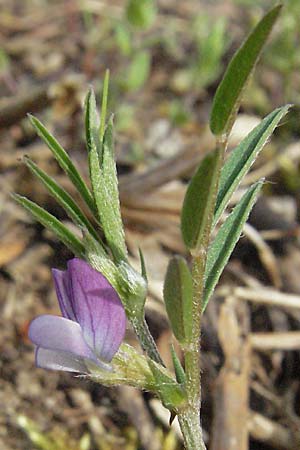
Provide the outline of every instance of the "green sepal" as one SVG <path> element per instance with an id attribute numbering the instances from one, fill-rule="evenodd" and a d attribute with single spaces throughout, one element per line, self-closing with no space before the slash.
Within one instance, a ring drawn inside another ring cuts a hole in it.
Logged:
<path id="1" fill-rule="evenodd" d="M 86 99 L 86 111 L 85 118 L 87 142 L 89 151 L 89 159 L 90 175 L 94 197 L 98 212 L 98 216 L 108 244 L 116 261 L 127 260 L 127 252 L 123 227 L 120 210 L 117 175 L 114 157 L 112 134 L 113 127 L 112 120 L 108 122 L 103 138 L 103 142 L 100 142 L 98 128 L 98 117 L 94 92 L 91 88 Z"/>
<path id="2" fill-rule="evenodd" d="M 211 295 L 236 244 L 241 234 L 243 227 L 246 222 L 260 190 L 263 184 L 263 180 L 260 180 L 249 188 L 240 201 L 236 206 L 220 228 L 208 251 L 205 273 L 205 285 L 202 311 L 204 312 Z"/>
<path id="3" fill-rule="evenodd" d="M 126 343 L 122 343 L 119 350 L 115 355 L 110 363 L 113 369 L 113 371 L 104 370 L 89 361 L 85 361 L 89 371 L 88 378 L 105 386 L 128 385 L 158 394 L 158 387 L 157 378 L 165 380 L 170 386 L 179 386 L 173 378 L 169 371 L 140 353 L 134 348 Z"/>
<path id="4" fill-rule="evenodd" d="M 194 254 L 201 250 L 202 244 L 209 239 L 211 223 L 213 218 L 215 198 L 216 194 L 222 156 L 222 151 L 217 148 L 206 156 L 200 164 L 196 172 L 192 178 L 187 189 L 183 204 L 181 215 L 181 229 L 183 240 L 187 248 Z"/>
<path id="5" fill-rule="evenodd" d="M 249 78 L 257 62 L 261 52 L 283 5 L 277 5 L 264 16 L 256 26 L 245 41 L 237 51 L 229 64 L 222 80 L 216 92 L 213 102 L 210 120 L 210 126 L 212 133 L 218 136 L 228 135 L 234 122 L 241 100 L 242 95 Z"/>
<path id="6" fill-rule="evenodd" d="M 79 193 L 95 217 L 97 217 L 97 211 L 92 194 L 75 166 L 67 153 L 55 138 L 37 118 L 29 114 L 28 116 L 31 123 L 35 129 L 37 133 L 46 144 L 50 150 L 60 166 L 64 171 Z"/>
<path id="7" fill-rule="evenodd" d="M 181 256 L 176 256 L 170 260 L 167 270 L 165 279 L 163 292 L 165 305 L 170 322 L 172 330 L 177 340 L 182 344 L 189 342 L 192 333 L 191 326 L 193 322 L 192 318 L 193 283 L 191 274 L 185 260 Z"/>
<path id="8" fill-rule="evenodd" d="M 292 105 L 287 105 L 277 109 L 264 118 L 261 123 L 252 130 L 246 137 L 231 153 L 224 165 L 221 171 L 217 198 L 216 203 L 214 219 L 214 225 L 215 225 L 225 209 L 232 195 L 245 175 L 249 170 L 251 166 L 281 120 L 288 112 L 291 106 Z"/>
<path id="9" fill-rule="evenodd" d="M 177 382 L 180 384 L 185 384 L 186 380 L 186 375 L 181 363 L 174 348 L 173 344 L 171 344 L 170 347 L 171 354 Z"/>
<path id="10" fill-rule="evenodd" d="M 41 169 L 28 157 L 24 157 L 24 162 L 33 174 L 42 182 L 49 192 L 56 200 L 62 207 L 66 212 L 69 217 L 74 223 L 76 225 L 85 228 L 93 235 L 95 239 L 99 239 L 96 231 L 91 223 L 73 199 L 54 179 L 49 176 Z"/>
<path id="11" fill-rule="evenodd" d="M 85 250 L 83 245 L 79 238 L 78 238 L 64 225 L 54 216 L 45 210 L 35 203 L 25 197 L 14 193 L 12 196 L 14 200 L 32 214 L 32 216 L 46 228 L 55 234 L 61 242 L 67 246 L 76 256 L 83 258 L 85 253 Z"/>
<path id="12" fill-rule="evenodd" d="M 156 381 L 148 364 L 148 358 L 138 352 L 131 346 L 125 343 L 122 343 L 119 350 L 113 358 L 111 364 L 113 371 L 104 370 L 93 364 L 89 361 L 86 362 L 90 372 L 90 374 L 86 376 L 94 381 L 106 386 L 126 385 L 156 393 Z"/>
<path id="13" fill-rule="evenodd" d="M 187 400 L 187 396 L 184 388 L 179 384 L 171 377 L 167 375 L 165 370 L 151 360 L 149 358 L 148 363 L 153 375 L 156 385 L 156 392 L 161 400 L 164 406 L 171 411 L 177 412 L 178 408 L 182 407 Z"/>

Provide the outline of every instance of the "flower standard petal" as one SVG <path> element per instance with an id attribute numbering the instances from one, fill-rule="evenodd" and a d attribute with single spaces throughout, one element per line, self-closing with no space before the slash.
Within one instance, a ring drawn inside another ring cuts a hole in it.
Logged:
<path id="1" fill-rule="evenodd" d="M 81 328 L 79 324 L 66 318 L 49 315 L 42 315 L 33 320 L 30 325 L 28 334 L 30 339 L 36 346 L 55 351 L 62 351 L 74 354 L 81 358 L 86 358 L 96 360 L 95 356 L 85 341 L 83 337 Z"/>
<path id="2" fill-rule="evenodd" d="M 56 292 L 59 303 L 60 308 L 62 313 L 65 318 L 76 321 L 73 309 L 72 302 L 72 298 L 70 290 L 70 281 L 69 276 L 67 271 L 63 271 L 56 269 L 52 269 L 52 273 L 55 285 Z"/>
<path id="3" fill-rule="evenodd" d="M 117 351 L 124 337 L 126 325 L 126 317 L 124 308 L 117 293 L 104 276 L 84 261 L 78 258 L 74 258 L 68 262 L 68 272 L 71 282 L 71 290 L 73 309 L 76 319 L 81 326 L 84 338 L 88 344 L 102 361 L 109 362 Z"/>

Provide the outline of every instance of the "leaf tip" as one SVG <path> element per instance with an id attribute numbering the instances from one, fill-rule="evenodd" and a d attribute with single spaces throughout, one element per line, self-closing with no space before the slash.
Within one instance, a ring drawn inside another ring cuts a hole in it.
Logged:
<path id="1" fill-rule="evenodd" d="M 27 117 L 31 124 L 36 130 L 37 128 L 38 119 L 33 115 L 34 114 L 29 113 L 27 113 Z"/>

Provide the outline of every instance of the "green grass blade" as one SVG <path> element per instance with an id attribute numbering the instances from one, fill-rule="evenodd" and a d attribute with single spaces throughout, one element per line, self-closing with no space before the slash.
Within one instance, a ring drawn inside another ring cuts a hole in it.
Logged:
<path id="1" fill-rule="evenodd" d="M 77 205 L 71 196 L 62 188 L 58 185 L 54 179 L 49 176 L 41 169 L 31 160 L 26 157 L 24 159 L 25 163 L 32 173 L 42 182 L 49 192 L 56 200 L 62 207 L 66 212 L 70 219 L 77 225 L 88 230 L 93 236 L 97 240 L 99 240 L 98 234 L 90 222 L 82 211 Z"/>
<path id="2" fill-rule="evenodd" d="M 55 234 L 61 242 L 65 244 L 76 256 L 83 258 L 85 254 L 85 250 L 83 245 L 79 238 L 78 238 L 64 225 L 54 216 L 45 210 L 35 203 L 23 196 L 16 194 L 12 194 L 13 199 L 33 215 L 33 217 L 45 227 Z"/>
<path id="3" fill-rule="evenodd" d="M 290 107 L 290 104 L 275 110 L 262 120 L 262 122 L 250 132 L 247 136 L 232 152 L 223 167 L 221 171 L 218 194 L 217 196 L 214 220 L 214 225 L 216 224 L 221 215 L 224 211 L 232 195 L 245 175 L 249 170 L 259 153 L 263 148 L 283 117 L 286 115 Z"/>
<path id="4" fill-rule="evenodd" d="M 216 236 L 209 249 L 207 259 L 205 274 L 205 286 L 202 309 L 204 311 L 211 295 L 236 244 L 241 234 L 244 225 L 256 200 L 258 194 L 263 184 L 263 179 L 250 187 L 239 203 L 235 207 L 224 223 L 220 228 Z"/>
<path id="5" fill-rule="evenodd" d="M 216 92 L 213 102 L 210 120 L 210 126 L 212 133 L 218 136 L 228 135 L 233 123 L 240 104 L 242 94 L 249 78 L 257 62 L 263 48 L 281 9 L 282 5 L 278 5 L 268 12 L 261 20 L 250 34 L 246 40 L 234 55 Z"/>
<path id="6" fill-rule="evenodd" d="M 35 116 L 29 115 L 30 120 L 37 133 L 43 140 L 51 151 L 60 166 L 64 171 L 67 175 L 91 211 L 95 217 L 96 215 L 96 208 L 92 194 L 90 190 L 83 179 L 75 166 L 67 153 L 50 132 L 46 128 Z"/>

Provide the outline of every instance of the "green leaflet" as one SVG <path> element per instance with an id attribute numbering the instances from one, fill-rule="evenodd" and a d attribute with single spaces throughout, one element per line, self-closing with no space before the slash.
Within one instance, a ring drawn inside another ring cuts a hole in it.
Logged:
<path id="1" fill-rule="evenodd" d="M 61 242 L 63 242 L 75 255 L 79 257 L 84 258 L 85 252 L 84 246 L 80 240 L 64 225 L 59 221 L 56 217 L 49 213 L 38 205 L 25 197 L 17 194 L 12 194 L 13 199 L 22 206 L 33 215 L 34 218 L 39 222 L 46 228 L 47 228 L 55 234 Z"/>
<path id="2" fill-rule="evenodd" d="M 252 72 L 269 35 L 283 5 L 278 5 L 268 12 L 261 20 L 250 34 L 246 40 L 234 55 L 216 92 L 213 102 L 210 120 L 210 127 L 212 132 L 217 136 L 228 135 L 231 129 L 236 114 L 240 104 L 242 94 L 248 80 Z"/>
<path id="3" fill-rule="evenodd" d="M 192 332 L 191 327 L 193 322 L 192 317 L 193 284 L 192 277 L 188 267 L 184 259 L 178 256 L 176 256 L 170 260 L 167 271 L 164 284 L 164 300 L 167 312 L 171 325 L 172 330 L 176 338 L 180 343 L 184 344 L 189 342 Z"/>
<path id="4" fill-rule="evenodd" d="M 243 177 L 249 170 L 258 155 L 281 120 L 287 113 L 291 105 L 287 105 L 275 110 L 262 120 L 262 122 L 249 133 L 246 137 L 232 152 L 223 167 L 221 171 L 218 194 L 217 196 L 214 220 L 214 225 L 216 224 L 221 215 L 224 211 L 232 195 L 238 186 Z"/>
<path id="5" fill-rule="evenodd" d="M 86 139 L 89 155 L 92 153 L 93 149 L 100 149 L 100 133 L 98 133 L 99 123 L 99 118 L 96 105 L 96 100 L 94 92 L 91 87 L 86 97 L 85 102 L 85 125 Z"/>
<path id="6" fill-rule="evenodd" d="M 214 210 L 214 205 L 220 167 L 222 153 L 218 148 L 207 155 L 200 164 L 198 169 L 192 178 L 187 189 L 183 204 L 181 215 L 181 230 L 183 239 L 186 246 L 195 254 L 208 239 Z"/>
<path id="7" fill-rule="evenodd" d="M 107 69 L 105 73 L 105 76 L 103 84 L 102 102 L 101 105 L 101 114 L 100 121 L 99 134 L 100 142 L 104 141 L 103 140 L 105 129 L 106 119 L 107 109 L 108 99 L 109 79 L 109 70 Z"/>
<path id="8" fill-rule="evenodd" d="M 123 227 L 120 210 L 117 175 L 114 157 L 113 142 L 112 134 L 113 128 L 112 119 L 108 123 L 104 135 L 102 144 L 100 141 L 98 130 L 98 120 L 95 97 L 91 89 L 87 95 L 86 104 L 86 113 L 85 117 L 87 141 L 89 152 L 89 162 L 91 183 L 100 221 L 107 241 L 116 261 L 127 260 L 127 252 Z"/>
<path id="9" fill-rule="evenodd" d="M 95 239 L 99 239 L 96 231 L 90 222 L 79 207 L 77 205 L 71 196 L 62 188 L 57 184 L 55 180 L 50 177 L 31 160 L 26 157 L 24 159 L 25 163 L 30 170 L 45 186 L 49 192 L 65 210 L 70 218 L 74 223 L 82 228 L 86 228 L 93 236 Z"/>
<path id="10" fill-rule="evenodd" d="M 49 133 L 45 127 L 38 119 L 31 115 L 28 115 L 29 119 L 39 135 L 47 145 L 58 162 L 58 163 L 67 175 L 91 211 L 95 217 L 96 215 L 96 207 L 94 202 L 93 197 L 89 189 L 78 171 L 67 153 L 54 137 L 51 133 Z"/>
<path id="11" fill-rule="evenodd" d="M 256 200 L 258 194 L 263 184 L 263 179 L 250 187 L 238 204 L 235 207 L 224 223 L 220 228 L 208 251 L 205 275 L 205 286 L 203 300 L 203 306 L 202 310 L 204 311 L 212 293 L 233 250 L 241 234 L 243 227 Z"/>

